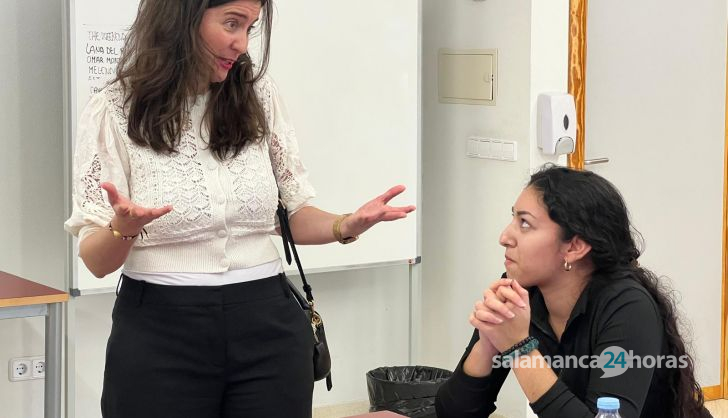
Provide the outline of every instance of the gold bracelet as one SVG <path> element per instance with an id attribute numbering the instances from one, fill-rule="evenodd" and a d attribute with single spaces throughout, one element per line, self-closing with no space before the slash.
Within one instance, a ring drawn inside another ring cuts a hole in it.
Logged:
<path id="1" fill-rule="evenodd" d="M 339 216 L 333 223 L 333 234 L 335 238 L 339 243 L 343 244 L 347 244 L 356 241 L 359 236 L 343 237 L 342 236 L 340 228 L 342 223 L 344 219 L 351 215 L 351 213 L 347 213 Z"/>
<path id="2" fill-rule="evenodd" d="M 143 239 L 143 234 L 145 233 L 144 229 L 139 233 L 135 235 L 131 236 L 123 235 L 120 231 L 113 229 L 111 222 L 110 222 L 108 226 L 109 231 L 111 231 L 114 238 L 120 239 L 125 241 L 132 240 L 136 238 L 141 235 Z"/>

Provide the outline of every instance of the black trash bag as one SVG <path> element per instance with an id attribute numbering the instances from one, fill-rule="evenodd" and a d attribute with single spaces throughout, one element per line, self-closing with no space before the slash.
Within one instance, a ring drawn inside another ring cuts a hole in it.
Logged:
<path id="1" fill-rule="evenodd" d="M 370 406 L 370 412 L 386 410 L 401 414 L 411 418 L 436 418 L 435 405 L 435 397 L 440 386 L 452 375 L 451 371 L 432 367 L 420 366 L 400 366 L 398 367 L 383 367 L 372 370 L 366 374 Z"/>

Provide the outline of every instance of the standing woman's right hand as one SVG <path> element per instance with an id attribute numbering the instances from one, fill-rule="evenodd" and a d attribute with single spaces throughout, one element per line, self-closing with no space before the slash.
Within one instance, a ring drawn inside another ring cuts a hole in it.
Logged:
<path id="1" fill-rule="evenodd" d="M 160 208 L 145 208 L 134 203 L 129 199 L 119 193 L 114 185 L 109 182 L 105 182 L 100 185 L 102 189 L 106 191 L 108 196 L 108 200 L 115 214 L 111 221 L 112 227 L 115 230 L 126 236 L 134 236 L 140 234 L 145 225 L 173 210 L 172 206 L 168 205 Z"/>

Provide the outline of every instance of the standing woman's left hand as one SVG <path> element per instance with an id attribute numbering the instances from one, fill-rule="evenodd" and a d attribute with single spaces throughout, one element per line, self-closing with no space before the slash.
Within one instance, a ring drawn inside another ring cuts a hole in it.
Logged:
<path id="1" fill-rule="evenodd" d="M 479 331 L 488 338 L 492 345 L 501 353 L 529 336 L 530 318 L 531 311 L 528 291 L 516 281 L 512 280 L 511 286 L 497 286 L 497 291 L 493 291 L 496 287 L 486 290 L 484 301 L 478 303 L 473 316 L 480 320 L 471 322 Z M 502 315 L 504 306 L 514 314 L 512 318 Z M 521 300 L 521 304 L 514 304 L 512 300 Z"/>
<path id="2" fill-rule="evenodd" d="M 405 190 L 405 186 L 399 185 L 391 188 L 383 194 L 366 203 L 349 216 L 345 218 L 341 225 L 342 236 L 358 236 L 369 229 L 376 224 L 383 221 L 392 221 L 404 218 L 410 213 L 415 210 L 415 206 L 411 205 L 402 207 L 394 207 L 388 205 L 389 201 L 401 193 Z"/>

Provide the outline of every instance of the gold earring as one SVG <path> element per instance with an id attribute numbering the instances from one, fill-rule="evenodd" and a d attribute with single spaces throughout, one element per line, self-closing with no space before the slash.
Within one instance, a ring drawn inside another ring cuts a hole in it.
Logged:
<path id="1" fill-rule="evenodd" d="M 571 271 L 572 267 L 572 263 L 571 265 L 565 257 L 564 261 L 564 265 L 563 267 L 566 272 Z"/>

